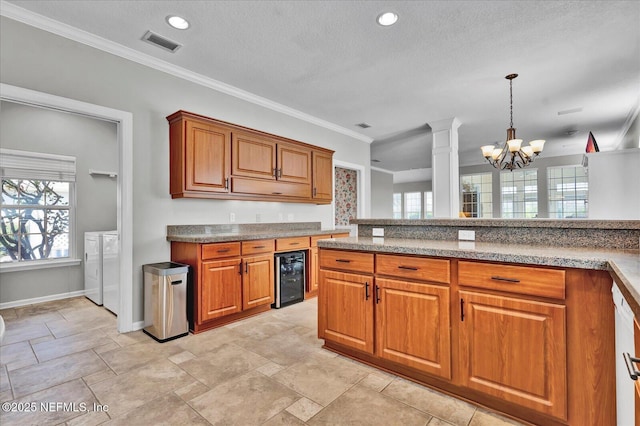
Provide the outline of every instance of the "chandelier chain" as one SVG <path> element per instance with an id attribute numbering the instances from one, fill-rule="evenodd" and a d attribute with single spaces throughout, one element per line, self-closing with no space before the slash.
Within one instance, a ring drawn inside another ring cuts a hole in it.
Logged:
<path id="1" fill-rule="evenodd" d="M 513 105 L 512 86 L 513 81 L 511 78 L 510 81 L 510 128 L 513 128 Z"/>

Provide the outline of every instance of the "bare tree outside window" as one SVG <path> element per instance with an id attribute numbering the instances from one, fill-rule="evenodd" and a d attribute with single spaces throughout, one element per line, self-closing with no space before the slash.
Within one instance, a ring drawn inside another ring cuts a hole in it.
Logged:
<path id="1" fill-rule="evenodd" d="M 2 179 L 2 199 L 0 229 L 0 262 L 11 262 L 36 260 L 65 257 L 69 257 L 70 207 L 70 183 L 53 181 L 10 179 Z"/>

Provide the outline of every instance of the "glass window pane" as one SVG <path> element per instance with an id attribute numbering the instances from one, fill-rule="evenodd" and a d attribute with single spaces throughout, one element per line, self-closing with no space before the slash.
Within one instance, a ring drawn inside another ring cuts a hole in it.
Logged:
<path id="1" fill-rule="evenodd" d="M 31 180 L 20 180 L 2 179 L 3 192 L 0 225 L 0 262 L 9 262 L 37 260 L 49 258 L 70 257 L 71 250 L 70 231 L 72 227 L 70 221 L 71 213 L 70 196 L 73 184 L 68 182 L 62 182 Z"/>
<path id="2" fill-rule="evenodd" d="M 60 258 L 69 256 L 69 233 L 62 233 L 64 234 L 59 234 L 54 237 L 50 244 L 49 251 L 49 258 Z"/>
<path id="3" fill-rule="evenodd" d="M 424 192 L 424 212 L 425 212 L 424 216 L 425 218 L 429 218 L 433 217 L 433 192 L 431 191 L 426 191 L 428 192 Z"/>
<path id="4" fill-rule="evenodd" d="M 69 206 L 69 198 L 70 186 L 68 182 L 47 182 L 45 189 L 45 201 L 46 205 L 53 206 Z"/>
<path id="5" fill-rule="evenodd" d="M 2 202 L 3 206 L 10 205 L 17 205 L 19 202 L 19 192 L 18 190 L 20 181 L 11 179 L 6 179 L 2 181 Z"/>
<path id="6" fill-rule="evenodd" d="M 393 218 L 396 219 L 401 219 L 402 217 L 402 193 L 394 193 L 393 196 Z"/>

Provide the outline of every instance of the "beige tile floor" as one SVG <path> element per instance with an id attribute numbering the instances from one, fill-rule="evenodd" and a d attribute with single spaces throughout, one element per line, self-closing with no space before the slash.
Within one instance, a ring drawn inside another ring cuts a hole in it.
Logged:
<path id="1" fill-rule="evenodd" d="M 322 349 L 316 334 L 317 302 L 313 299 L 202 333 L 159 344 L 140 331 L 124 334 L 116 333 L 116 317 L 84 298 L 75 298 L 0 311 L 6 322 L 7 330 L 0 349 L 0 400 L 21 411 L 0 411 L 0 422 L 3 426 L 35 424 L 60 425 L 188 425 L 302 425 L 444 425 L 495 426 L 518 424 L 458 400 Z"/>

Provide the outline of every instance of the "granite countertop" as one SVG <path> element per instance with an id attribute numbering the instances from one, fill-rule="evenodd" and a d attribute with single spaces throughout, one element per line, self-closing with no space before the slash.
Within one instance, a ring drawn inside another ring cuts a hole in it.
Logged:
<path id="1" fill-rule="evenodd" d="M 318 247 L 337 249 L 445 257 L 547 266 L 602 270 L 608 271 L 619 285 L 635 315 L 640 318 L 640 250 L 618 250 L 582 247 L 560 247 L 457 241 L 423 240 L 413 239 L 357 237 L 330 240 L 322 240 L 318 242 Z"/>
<path id="2" fill-rule="evenodd" d="M 400 226 L 419 226 L 474 227 L 525 228 L 549 228 L 572 229 L 625 229 L 636 230 L 640 229 L 640 220 L 606 220 L 584 219 L 553 219 L 547 218 L 525 219 L 506 219 L 484 218 L 464 218 L 442 219 L 433 218 L 431 219 L 352 219 L 349 223 L 360 225 L 385 226 L 385 225 Z"/>
<path id="3" fill-rule="evenodd" d="M 167 235 L 166 239 L 173 242 L 204 243 L 227 242 L 232 241 L 242 241 L 296 237 L 320 235 L 329 235 L 339 233 L 349 233 L 350 229 L 318 229 L 296 230 L 276 230 L 269 231 L 264 230 L 258 231 L 219 232 L 213 233 L 188 233 Z"/>

